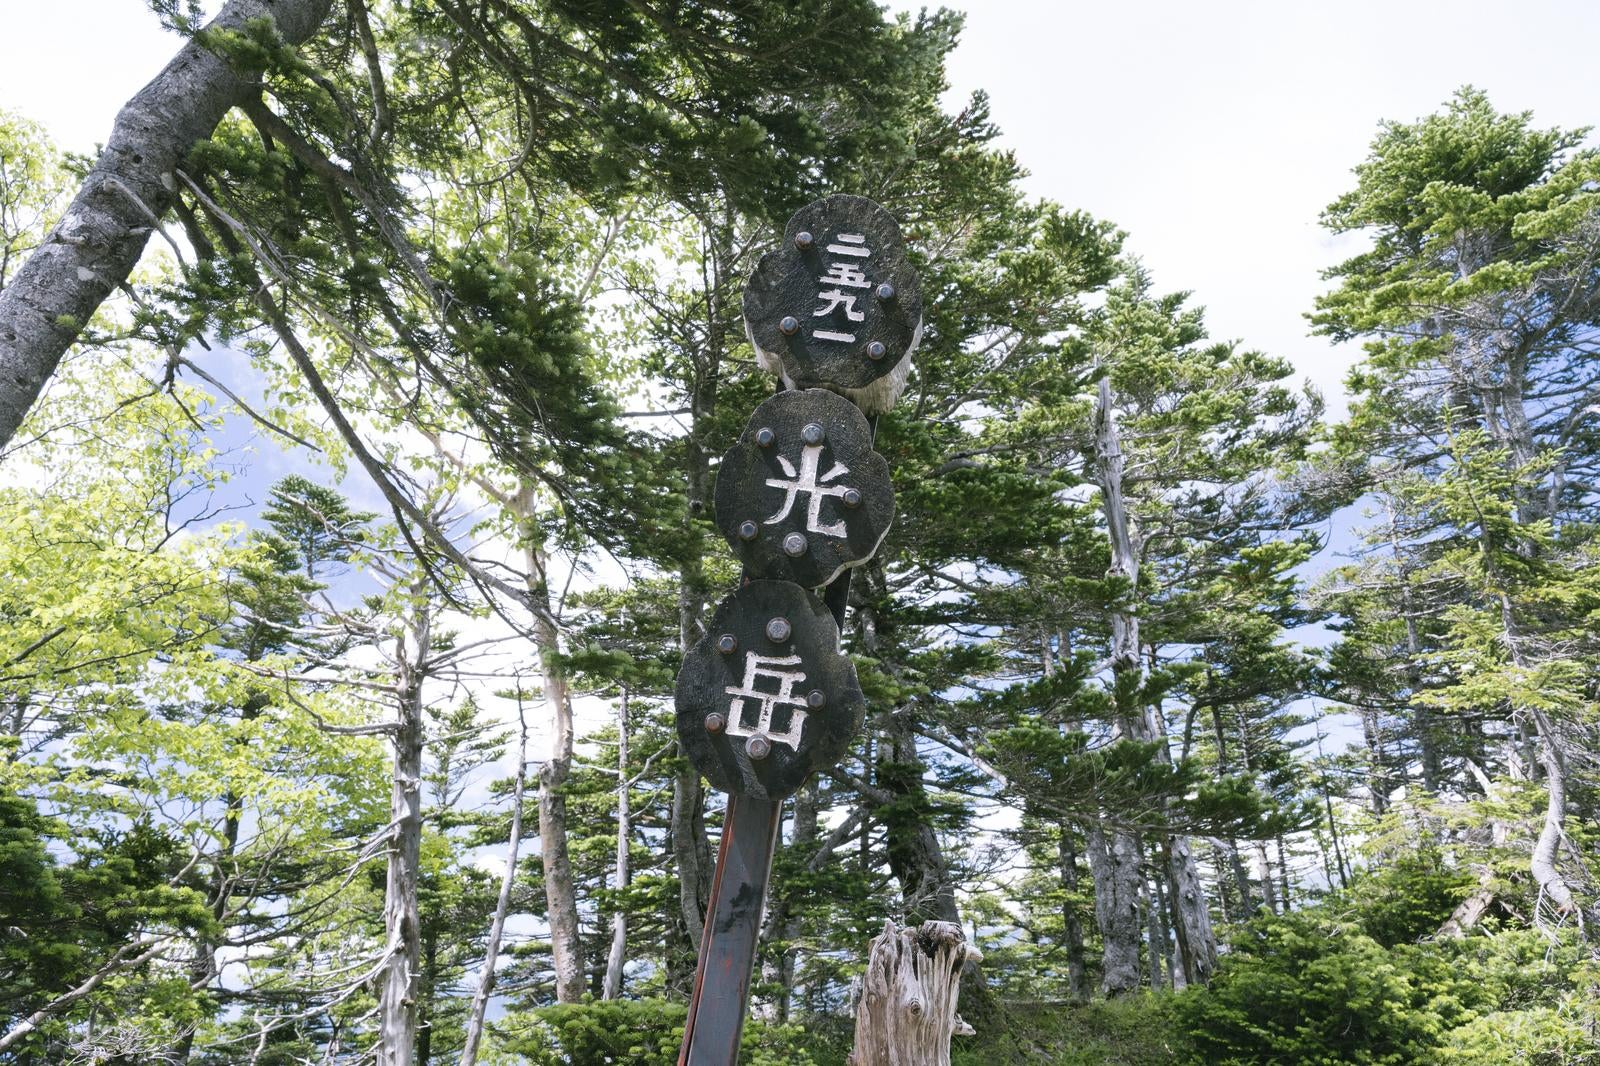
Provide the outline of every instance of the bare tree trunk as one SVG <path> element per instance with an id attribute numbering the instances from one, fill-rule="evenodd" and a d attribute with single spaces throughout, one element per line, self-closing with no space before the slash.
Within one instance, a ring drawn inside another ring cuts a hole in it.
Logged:
<path id="1" fill-rule="evenodd" d="M 966 944 L 959 926 L 943 922 L 925 922 L 918 929 L 898 928 L 891 920 L 872 942 L 867 969 L 863 977 L 850 1066 L 950 1066 L 950 1042 L 953 1034 L 973 1032 L 956 1014 L 962 971 L 981 961 L 981 953 Z"/>
<path id="2" fill-rule="evenodd" d="M 64 354 L 105 299 L 131 275 L 158 220 L 172 207 L 177 186 L 173 172 L 198 142 L 209 136 L 227 112 L 261 90 L 255 79 L 237 74 L 223 58 L 192 39 L 118 114 L 106 146 L 57 225 L 0 292 L 0 449 L 8 443 Z M 315 31 L 329 11 L 331 0 L 229 0 L 206 30 L 243 32 L 253 23 L 268 21 L 286 43 L 300 44 Z"/>
<path id="3" fill-rule="evenodd" d="M 522 833 L 526 779 L 528 728 L 519 690 L 518 697 L 519 735 L 517 766 L 513 789 L 510 832 L 504 871 L 485 949 L 485 958 L 467 1023 L 460 1066 L 475 1066 L 483 1032 L 487 1007 L 495 982 L 495 972 L 514 886 Z"/>
<path id="4" fill-rule="evenodd" d="M 1068 971 L 1069 993 L 1074 1000 L 1085 1001 L 1088 997 L 1085 956 L 1082 925 L 1077 903 L 1080 878 L 1073 827 L 1069 824 L 1062 824 L 1058 841 L 1058 854 L 1062 886 L 1068 896 L 1063 906 L 1064 937 Z"/>
<path id="5" fill-rule="evenodd" d="M 778 990 L 773 1012 L 779 1024 L 787 1022 L 791 1011 L 797 952 L 788 943 L 799 933 L 799 922 L 790 915 L 793 896 L 787 893 L 770 901 L 761 939 L 763 950 L 772 938 L 780 938 L 785 944 L 775 964 L 768 963 L 764 975 Z M 791 838 L 785 846 L 792 849 L 803 849 L 817 842 L 818 832 L 818 805 L 817 786 L 814 780 L 799 791 L 794 797 L 794 820 Z M 812 859 L 813 868 L 821 864 L 816 860 L 826 861 L 826 855 L 820 850 Z M 826 853 L 831 855 L 833 848 L 828 848 Z M 849 824 L 859 819 L 852 817 Z"/>
<path id="6" fill-rule="evenodd" d="M 1270 913 L 1281 913 L 1272 867 L 1264 841 L 1256 841 L 1254 847 L 1259 873 L 1259 879 L 1263 894 L 1265 906 Z"/>
<path id="7" fill-rule="evenodd" d="M 628 773 L 630 717 L 629 688 L 623 685 L 618 718 L 618 748 L 617 829 L 615 889 L 620 893 L 628 887 L 631 879 L 629 850 L 631 841 L 630 780 Z M 620 903 L 612 921 L 612 937 L 602 991 L 602 1000 L 614 1000 L 620 995 L 626 958 L 627 918 L 626 909 Z"/>
<path id="8" fill-rule="evenodd" d="M 1163 844 L 1168 895 L 1184 984 L 1206 984 L 1214 974 L 1218 959 L 1216 941 L 1204 888 L 1189 837 L 1180 835 L 1166 837 Z"/>
<path id="9" fill-rule="evenodd" d="M 431 645 L 432 607 L 420 595 L 406 633 L 397 640 L 397 728 L 393 738 L 394 754 L 390 815 L 393 838 L 388 852 L 385 891 L 386 961 L 379 975 L 379 1039 L 375 1057 L 379 1066 L 413 1066 L 417 1031 L 418 995 L 417 982 L 420 969 L 420 921 L 418 897 L 422 827 L 421 804 L 424 738 L 423 688 L 425 664 Z"/>
<path id="10" fill-rule="evenodd" d="M 541 663 L 545 670 L 545 692 L 554 728 L 551 754 L 540 769 L 538 802 L 540 851 L 543 870 L 557 1002 L 578 1003 L 586 990 L 574 878 L 568 849 L 567 808 L 563 789 L 569 776 L 573 752 L 573 718 L 565 682 L 550 650 L 555 642 L 554 626 L 535 623 L 535 634 L 541 649 Z"/>
<path id="11" fill-rule="evenodd" d="M 678 773 L 674 778 L 671 817 L 672 849 L 679 877 L 679 911 L 691 944 L 697 950 L 702 937 L 706 900 L 708 861 L 706 850 L 699 846 L 705 839 L 704 806 L 705 791 L 696 771 L 691 768 Z"/>
<path id="12" fill-rule="evenodd" d="M 1139 986 L 1139 957 L 1138 872 L 1140 851 L 1137 836 L 1123 833 L 1107 834 L 1098 823 L 1086 827 L 1087 851 L 1095 887 L 1095 913 L 1102 940 L 1102 992 L 1110 998 L 1136 991 Z"/>
<path id="13" fill-rule="evenodd" d="M 1119 732 L 1133 740 L 1162 742 L 1161 753 L 1166 760 L 1165 729 L 1157 709 L 1146 705 L 1138 614 L 1135 608 L 1139 552 L 1123 486 L 1124 462 L 1109 375 L 1103 372 L 1099 378 L 1095 430 L 1096 470 L 1111 551 L 1110 577 L 1121 579 L 1127 587 L 1110 611 L 1111 632 L 1112 692 Z M 1167 835 L 1163 847 L 1178 868 L 1169 872 L 1185 972 L 1203 984 L 1215 968 L 1216 947 L 1203 887 L 1187 839 Z M 1142 880 L 1136 861 L 1130 864 L 1114 862 L 1107 874 L 1130 879 L 1116 890 L 1117 897 L 1132 902 L 1137 898 Z M 1138 857 L 1142 849 L 1124 830 L 1117 832 L 1108 856 L 1123 851 Z M 1108 964 L 1104 983 L 1108 994 L 1112 994 L 1112 969 Z M 1113 950 L 1106 925 L 1101 925 L 1108 952 Z M 1137 958 L 1136 938 L 1130 953 Z M 1121 924 L 1110 928 L 1120 934 Z M 1118 986 L 1116 993 L 1132 990 Z"/>
<path id="14" fill-rule="evenodd" d="M 712 457 L 706 445 L 716 413 L 720 375 L 727 330 L 719 294 L 732 253 L 728 241 L 711 238 L 712 233 L 726 234 L 713 217 L 697 216 L 706 238 L 708 252 L 703 346 L 691 361 L 693 375 L 689 389 L 689 429 L 685 435 L 684 470 L 686 486 L 685 547 L 680 561 L 679 620 L 680 651 L 685 654 L 704 636 L 704 614 L 708 593 L 703 566 L 704 530 L 702 524 L 710 498 Z M 679 880 L 679 911 L 694 954 L 700 950 L 714 864 L 704 819 L 705 790 L 697 771 L 689 768 L 674 777 L 670 830 L 674 860 Z"/>
<path id="15" fill-rule="evenodd" d="M 886 845 L 891 871 L 900 883 L 907 919 L 944 921 L 959 926 L 954 884 L 950 878 L 941 843 L 927 815 L 928 801 L 923 776 L 925 767 L 916 748 L 916 734 L 904 713 L 891 714 L 887 730 L 881 740 L 877 781 L 880 787 L 894 795 L 895 812 L 883 819 L 886 826 Z"/>
<path id="16" fill-rule="evenodd" d="M 1328 823 L 1329 835 L 1341 888 L 1348 889 L 1350 875 L 1347 867 L 1337 823 L 1336 812 L 1331 800 L 1331 791 L 1328 787 L 1326 774 L 1323 774 L 1319 782 L 1324 802 L 1325 813 Z M 1321 738 L 1319 733 L 1318 743 L 1319 755 L 1321 752 Z"/>
<path id="17" fill-rule="evenodd" d="M 1080 882 L 1080 873 L 1077 861 L 1077 824 L 1064 820 L 1058 827 L 1058 859 L 1062 886 L 1067 897 L 1063 905 L 1063 935 L 1067 957 L 1069 994 L 1075 1001 L 1084 1002 L 1089 998 L 1082 924 L 1077 899 Z M 1057 633 L 1059 648 L 1053 647 L 1048 631 L 1040 631 L 1042 672 L 1047 679 L 1055 676 L 1058 654 L 1069 645 L 1068 633 Z M 1066 731 L 1081 732 L 1081 723 L 1074 720 L 1061 726 Z M 1094 860 L 1091 853 L 1091 869 Z"/>
<path id="18" fill-rule="evenodd" d="M 1148 983 L 1153 991 L 1159 991 L 1169 983 L 1171 971 L 1168 961 L 1168 942 L 1169 932 L 1165 925 L 1158 876 L 1152 885 L 1152 879 L 1140 876 L 1140 906 L 1144 913 Z"/>
<path id="19" fill-rule="evenodd" d="M 1398 521 L 1392 498 L 1386 498 L 1391 553 L 1399 570 L 1399 584 L 1402 612 L 1406 635 L 1407 655 L 1403 673 L 1412 698 L 1411 702 L 1419 748 L 1423 785 L 1428 792 L 1436 794 L 1442 785 L 1443 770 L 1438 745 L 1438 720 L 1426 704 L 1416 699 L 1422 685 L 1420 637 L 1416 622 L 1417 613 L 1409 580 L 1410 568 L 1404 563 L 1399 544 Z"/>
<path id="20" fill-rule="evenodd" d="M 688 767 L 674 776 L 670 818 L 671 845 L 679 883 L 679 912 L 693 952 L 698 953 L 702 940 L 704 917 L 709 897 L 711 859 L 704 819 L 704 787 L 695 768 Z M 700 581 L 698 563 L 686 562 L 679 597 L 679 631 L 680 651 L 685 654 L 703 637 L 703 602 L 698 590 Z M 691 507 L 698 498 L 703 506 L 704 489 L 691 464 Z"/>
<path id="21" fill-rule="evenodd" d="M 1229 884 L 1225 874 L 1227 867 L 1227 856 L 1223 843 L 1215 838 L 1210 838 L 1213 866 L 1217 873 L 1217 890 L 1216 897 L 1223 923 L 1228 924 L 1237 920 L 1235 916 L 1238 912 L 1234 906 L 1234 900 L 1230 898 Z M 1238 890 L 1235 882 L 1234 891 Z"/>
<path id="22" fill-rule="evenodd" d="M 1387 755 L 1382 742 L 1380 722 L 1376 708 L 1362 706 L 1359 711 L 1362 724 L 1363 738 L 1371 767 L 1368 785 L 1369 800 L 1374 814 L 1380 817 L 1386 813 L 1393 786 Z"/>
<path id="23" fill-rule="evenodd" d="M 1121 595 L 1121 605 L 1110 608 L 1113 701 L 1117 734 L 1139 740 L 1143 731 L 1140 648 L 1137 617 L 1130 607 L 1139 568 L 1122 487 L 1123 457 L 1111 399 L 1109 377 L 1101 375 L 1096 416 L 1096 468 L 1112 554 L 1108 577 L 1123 579 L 1127 586 Z M 1109 843 L 1091 841 L 1091 868 L 1096 880 L 1096 909 L 1104 948 L 1102 988 L 1108 998 L 1137 990 L 1140 928 L 1138 910 L 1142 881 L 1140 870 L 1142 847 L 1137 835 L 1125 829 L 1114 829 Z"/>
<path id="24" fill-rule="evenodd" d="M 1461 903 L 1435 933 L 1435 939 L 1463 939 L 1468 931 L 1477 925 L 1495 902 L 1496 895 L 1492 887 L 1482 886 Z"/>
<path id="25" fill-rule="evenodd" d="M 1280 833 L 1276 838 L 1276 847 L 1280 880 L 1280 893 L 1283 912 L 1288 913 L 1291 908 L 1291 885 L 1289 873 L 1289 866 L 1285 841 Z"/>
<path id="26" fill-rule="evenodd" d="M 1253 914 L 1256 908 L 1251 889 L 1249 876 L 1242 860 L 1236 839 L 1230 836 L 1221 843 L 1239 895 L 1242 917 L 1248 917 Z M 1214 705 L 1210 708 L 1218 761 L 1218 774 L 1229 775 L 1231 771 L 1221 708 Z"/>
<path id="27" fill-rule="evenodd" d="M 1572 891 L 1557 867 L 1557 856 L 1564 837 L 1564 819 L 1567 805 L 1565 760 L 1553 732 L 1552 725 L 1542 711 L 1534 709 L 1533 713 L 1540 732 L 1540 757 L 1547 797 L 1546 809 L 1540 833 L 1530 856 L 1530 871 L 1540 887 L 1542 897 L 1548 900 L 1561 918 L 1578 911 Z"/>
<path id="28" fill-rule="evenodd" d="M 560 666 L 560 636 L 553 619 L 547 571 L 548 560 L 539 545 L 529 538 L 523 546 L 529 596 L 536 609 L 530 625 L 540 664 L 543 691 L 551 732 L 550 751 L 539 772 L 539 838 L 557 1001 L 561 1003 L 579 1003 L 586 989 L 575 886 L 568 847 L 566 799 L 563 790 L 570 772 L 574 751 L 574 723 L 568 682 Z M 536 485 L 525 481 L 515 499 L 515 513 L 527 525 L 534 516 Z"/>

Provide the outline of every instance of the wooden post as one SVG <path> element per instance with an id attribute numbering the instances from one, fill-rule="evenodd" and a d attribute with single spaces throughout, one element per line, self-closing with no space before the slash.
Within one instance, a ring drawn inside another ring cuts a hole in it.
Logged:
<path id="1" fill-rule="evenodd" d="M 850 1066 L 950 1066 L 950 1041 L 955 1034 L 970 1035 L 975 1031 L 957 1015 L 957 1000 L 964 965 L 981 961 L 981 953 L 966 943 L 960 927 L 949 922 L 929 921 L 916 928 L 900 928 L 891 920 L 871 944 L 867 970 L 862 980 Z"/>

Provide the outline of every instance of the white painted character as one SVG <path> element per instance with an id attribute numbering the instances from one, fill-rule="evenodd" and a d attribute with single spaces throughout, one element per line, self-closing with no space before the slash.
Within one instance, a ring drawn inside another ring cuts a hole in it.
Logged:
<path id="1" fill-rule="evenodd" d="M 766 479 L 766 486 L 784 490 L 785 496 L 781 508 L 763 523 L 769 525 L 776 524 L 788 517 L 801 493 L 808 497 L 806 532 L 842 538 L 848 534 L 843 520 L 825 524 L 821 521 L 821 507 L 828 497 L 841 497 L 852 487 L 836 481 L 850 471 L 844 464 L 835 462 L 831 468 L 819 478 L 818 473 L 822 444 L 803 445 L 799 470 L 786 456 L 779 455 L 777 460 L 786 477 Z"/>
<path id="2" fill-rule="evenodd" d="M 871 283 L 859 264 L 847 260 L 830 262 L 826 273 L 818 278 L 819 282 L 828 287 L 818 293 L 819 306 L 813 312 L 813 317 L 825 317 L 842 308 L 849 322 L 864 322 L 865 312 L 856 306 L 857 293 L 845 290 L 861 290 L 869 288 Z M 871 255 L 870 249 L 865 246 L 865 235 L 839 233 L 836 242 L 826 246 L 829 253 L 863 260 Z M 850 342 L 855 342 L 855 334 L 832 330 L 813 330 L 812 336 L 817 339 Z"/>
<path id="3" fill-rule="evenodd" d="M 768 737 L 772 742 L 785 744 L 797 753 L 808 712 L 806 699 L 793 693 L 794 686 L 807 678 L 801 669 L 785 669 L 801 666 L 802 658 L 798 655 L 775 657 L 746 651 L 744 677 L 740 686 L 726 686 L 725 692 L 730 698 L 727 731 L 729 735 L 748 737 L 760 734 Z M 788 730 L 773 732 L 771 721 L 774 709 L 780 706 L 792 707 Z M 748 701 L 759 701 L 754 725 L 746 725 L 745 714 Z M 756 685 L 761 680 L 777 681 L 777 692 L 763 692 Z"/>

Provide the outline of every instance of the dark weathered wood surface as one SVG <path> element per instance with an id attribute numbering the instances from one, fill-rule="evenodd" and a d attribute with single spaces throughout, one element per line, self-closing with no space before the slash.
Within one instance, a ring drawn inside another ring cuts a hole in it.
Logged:
<path id="1" fill-rule="evenodd" d="M 750 576 L 786 580 L 811 588 L 825 586 L 846 569 L 871 559 L 888 531 L 894 517 L 894 500 L 887 462 L 872 449 L 872 430 L 867 420 L 850 401 L 821 389 L 780 392 L 759 406 L 745 431 L 718 467 L 715 501 L 717 525 Z"/>
<path id="2" fill-rule="evenodd" d="M 982 961 L 981 952 L 967 944 L 959 925 L 932 920 L 914 928 L 901 928 L 889 920 L 883 932 L 871 942 L 867 968 L 861 979 L 853 1050 L 849 1059 L 850 1066 L 949 1066 L 951 1036 L 974 1032 L 956 1013 L 963 967 Z"/>
<path id="3" fill-rule="evenodd" d="M 865 703 L 851 660 L 840 651 L 838 628 L 821 599 L 790 582 L 760 580 L 749 583 L 719 604 L 700 643 L 685 658 L 676 687 L 677 730 L 682 750 L 715 787 L 732 794 L 778 800 L 795 792 L 813 772 L 836 764 L 861 724 Z"/>
<path id="4" fill-rule="evenodd" d="M 911 352 L 921 336 L 922 302 L 916 271 L 909 260 L 898 224 L 883 208 L 867 198 L 840 194 L 813 203 L 797 212 L 787 223 L 783 245 L 761 258 L 745 290 L 743 305 L 747 331 L 760 363 L 794 389 L 825 387 L 845 394 L 870 415 L 890 408 L 904 386 Z"/>

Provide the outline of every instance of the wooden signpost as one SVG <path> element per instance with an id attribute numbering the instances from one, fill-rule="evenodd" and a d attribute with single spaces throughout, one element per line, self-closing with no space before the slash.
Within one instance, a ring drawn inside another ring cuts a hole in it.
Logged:
<path id="1" fill-rule="evenodd" d="M 840 645 L 851 568 L 872 559 L 893 521 L 894 501 L 887 463 L 872 447 L 876 416 L 890 408 L 903 390 L 922 325 L 921 293 L 897 223 L 879 205 L 859 196 L 836 195 L 806 206 L 788 221 L 784 245 L 763 257 L 745 289 L 745 325 L 761 366 L 780 377 L 784 389 L 758 407 L 744 433 L 720 465 L 715 499 L 717 523 L 745 570 L 740 588 L 718 605 L 704 639 L 686 654 L 675 692 L 679 746 L 707 779 L 729 795 L 679 1066 L 736 1065 L 782 803 L 814 773 L 836 765 L 860 727 L 865 703 L 852 664 Z"/>

